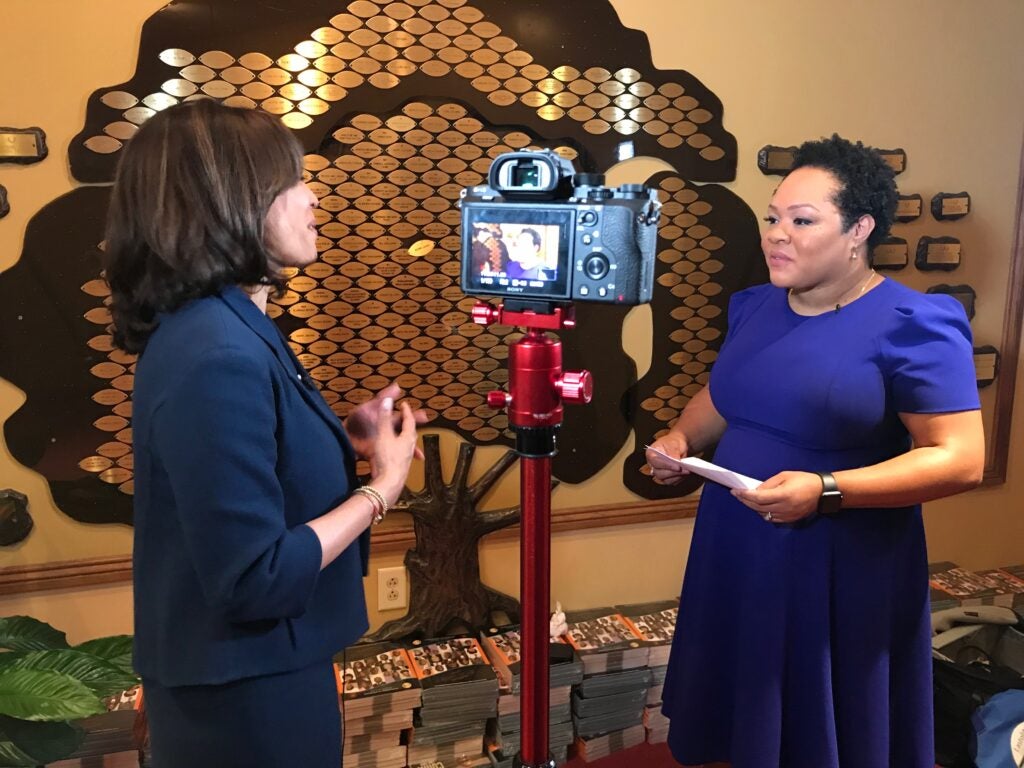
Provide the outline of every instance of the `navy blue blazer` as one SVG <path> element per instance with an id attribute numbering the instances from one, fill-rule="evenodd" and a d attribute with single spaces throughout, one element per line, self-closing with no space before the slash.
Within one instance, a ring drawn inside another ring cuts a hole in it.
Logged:
<path id="1" fill-rule="evenodd" d="M 163 317 L 137 364 L 133 397 L 135 666 L 140 675 L 168 686 L 217 683 L 298 669 L 325 660 L 360 637 L 368 627 L 362 582 L 369 542 L 369 530 L 321 572 L 322 551 L 316 535 L 305 523 L 332 509 L 349 495 L 355 479 L 353 449 L 336 415 L 329 409 L 274 325 L 240 288 L 230 287 L 217 296 L 198 299 Z"/>

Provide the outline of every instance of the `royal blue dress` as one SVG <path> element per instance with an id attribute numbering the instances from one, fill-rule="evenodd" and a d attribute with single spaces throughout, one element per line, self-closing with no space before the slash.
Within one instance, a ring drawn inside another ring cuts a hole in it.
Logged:
<path id="1" fill-rule="evenodd" d="M 672 719 L 668 745 L 682 764 L 727 761 L 737 768 L 934 768 L 927 560 L 920 506 L 842 510 L 836 515 L 790 526 L 770 523 L 732 497 L 725 487 L 707 482 L 702 495 L 683 586 L 679 618 L 664 690 L 664 713 Z M 875 464 L 908 451 L 911 441 L 897 414 L 955 412 L 979 408 L 969 324 L 962 306 L 949 296 L 922 294 L 889 279 L 839 311 L 808 317 L 792 312 L 784 290 L 766 284 L 735 294 L 730 305 L 728 334 L 710 379 L 711 400 L 728 425 L 714 458 L 718 464 L 762 480 L 784 470 L 835 471 Z"/>

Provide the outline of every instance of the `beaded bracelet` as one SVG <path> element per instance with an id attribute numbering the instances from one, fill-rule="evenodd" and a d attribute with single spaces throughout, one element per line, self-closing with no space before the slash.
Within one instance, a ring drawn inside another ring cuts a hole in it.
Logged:
<path id="1" fill-rule="evenodd" d="M 362 495 L 369 499 L 373 508 L 372 524 L 376 525 L 383 521 L 386 515 L 389 510 L 389 506 L 383 494 L 375 488 L 369 485 L 365 485 L 355 488 L 352 494 L 357 494 Z"/>

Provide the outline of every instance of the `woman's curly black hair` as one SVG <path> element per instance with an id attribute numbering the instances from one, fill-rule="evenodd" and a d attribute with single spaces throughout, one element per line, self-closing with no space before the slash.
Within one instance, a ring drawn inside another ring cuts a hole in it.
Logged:
<path id="1" fill-rule="evenodd" d="M 840 184 L 834 201 L 842 216 L 844 231 L 848 230 L 861 215 L 870 214 L 874 219 L 876 225 L 866 241 L 870 250 L 887 237 L 894 221 L 898 198 L 894 172 L 874 148 L 866 146 L 859 141 L 854 143 L 834 133 L 831 138 L 805 142 L 796 151 L 791 171 L 803 167 L 814 167 L 830 172 Z"/>

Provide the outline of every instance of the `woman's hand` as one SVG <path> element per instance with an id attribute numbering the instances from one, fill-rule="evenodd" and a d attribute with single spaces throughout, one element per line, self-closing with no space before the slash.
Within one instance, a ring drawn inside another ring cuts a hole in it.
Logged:
<path id="1" fill-rule="evenodd" d="M 682 466 L 659 455 L 658 450 L 672 458 L 683 458 L 687 456 L 689 448 L 686 438 L 680 431 L 670 431 L 651 445 L 645 453 L 645 457 L 652 470 L 655 482 L 667 485 L 676 485 L 690 472 Z"/>
<path id="2" fill-rule="evenodd" d="M 770 523 L 793 523 L 812 515 L 817 511 L 822 491 L 822 479 L 815 473 L 792 471 L 784 471 L 773 476 L 753 490 L 732 490 L 731 494 Z"/>
<path id="3" fill-rule="evenodd" d="M 372 483 L 375 488 L 382 493 L 390 506 L 398 500 L 404 487 L 411 463 L 418 452 L 415 415 L 407 403 L 402 403 L 400 409 L 400 425 L 396 430 L 393 401 L 386 397 L 381 399 L 378 409 L 378 418 L 373 445 L 373 457 L 371 461 Z"/>
<path id="4" fill-rule="evenodd" d="M 385 399 L 396 400 L 402 396 L 402 391 L 397 384 L 392 383 L 379 392 L 374 398 L 356 407 L 345 420 L 344 427 L 358 456 L 372 462 L 375 452 L 382 404 Z M 424 410 L 418 409 L 412 413 L 416 424 L 423 424 L 428 420 Z M 396 426 L 401 423 L 398 415 L 393 413 L 393 409 L 389 408 Z M 415 458 L 423 458 L 421 450 L 416 448 Z"/>

